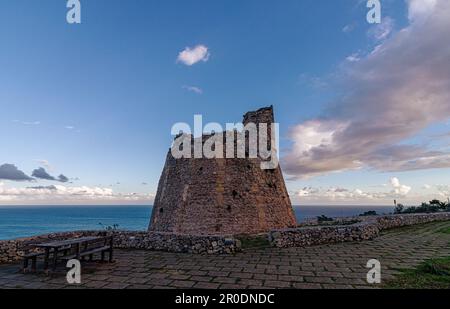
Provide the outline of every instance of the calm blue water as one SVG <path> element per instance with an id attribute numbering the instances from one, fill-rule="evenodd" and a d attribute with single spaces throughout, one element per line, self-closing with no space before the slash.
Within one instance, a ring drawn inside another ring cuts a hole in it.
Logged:
<path id="1" fill-rule="evenodd" d="M 19 238 L 55 232 L 78 230 L 83 230 L 102 229 L 106 226 L 111 226 L 118 223 L 120 229 L 133 230 L 146 230 L 148 226 L 151 213 L 151 206 L 94 206 L 31 206 L 27 207 L 17 206 L 11 206 L 9 207 L 0 207 L 0 240 Z M 380 213 L 388 213 L 393 211 L 393 207 L 345 206 L 299 206 L 294 208 L 298 221 L 300 222 L 308 218 L 312 218 L 321 215 L 325 215 L 331 217 L 337 217 L 357 215 L 369 210 L 374 210 Z"/>

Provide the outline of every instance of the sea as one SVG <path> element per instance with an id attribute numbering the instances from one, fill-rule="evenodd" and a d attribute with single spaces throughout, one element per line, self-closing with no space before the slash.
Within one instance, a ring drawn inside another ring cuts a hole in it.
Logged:
<path id="1" fill-rule="evenodd" d="M 0 206 L 0 240 L 6 240 L 64 231 L 85 230 L 101 230 L 115 226 L 119 229 L 139 231 L 145 231 L 148 227 L 152 209 L 152 206 Z M 298 222 L 302 222 L 308 219 L 323 215 L 330 217 L 344 217 L 358 215 L 370 210 L 376 211 L 380 214 L 387 214 L 393 212 L 393 207 L 383 206 L 293 206 Z"/>

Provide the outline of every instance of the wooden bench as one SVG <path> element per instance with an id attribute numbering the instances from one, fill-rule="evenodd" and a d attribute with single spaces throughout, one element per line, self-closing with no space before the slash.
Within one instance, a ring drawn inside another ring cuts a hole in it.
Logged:
<path id="1" fill-rule="evenodd" d="M 23 257 L 23 266 L 22 270 L 25 274 L 28 270 L 29 266 L 30 259 L 31 261 L 31 272 L 36 272 L 37 266 L 37 259 L 40 257 L 44 257 L 46 253 L 44 252 L 32 252 L 25 254 Z M 64 257 L 69 252 L 70 248 L 70 246 L 60 247 L 60 252 L 58 253 L 62 253 Z M 54 250 L 50 250 L 48 253 L 53 254 Z"/>
<path id="2" fill-rule="evenodd" d="M 80 259 L 84 260 L 86 256 L 89 257 L 89 261 L 92 261 L 94 254 L 99 253 L 101 254 L 101 261 L 103 262 L 105 259 L 105 253 L 109 253 L 109 262 L 113 262 L 113 236 L 104 237 L 94 242 L 90 243 L 86 243 L 84 249 L 77 248 L 76 252 L 70 255 L 63 256 L 61 259 L 63 260 Z"/>
<path id="3" fill-rule="evenodd" d="M 62 260 L 69 260 L 74 259 L 78 257 L 84 260 L 85 256 L 89 256 L 89 261 L 92 261 L 93 259 L 93 255 L 97 253 L 101 253 L 101 261 L 104 261 L 105 255 L 106 252 L 110 253 L 111 251 L 109 246 L 105 246 L 101 247 L 95 248 L 90 249 L 87 251 L 80 252 L 79 255 L 75 254 L 70 255 L 61 257 Z"/>
<path id="4" fill-rule="evenodd" d="M 30 259 L 32 261 L 31 270 L 32 272 L 36 272 L 37 262 L 37 258 L 45 255 L 43 254 L 45 253 L 30 253 L 23 256 L 23 266 L 22 270 L 24 273 L 28 271 L 29 263 Z"/>
<path id="5" fill-rule="evenodd" d="M 37 261 L 39 257 L 44 257 L 44 268 L 47 272 L 50 258 L 50 255 L 53 255 L 53 270 L 56 270 L 57 260 L 85 259 L 85 257 L 89 257 L 90 262 L 93 260 L 94 254 L 99 253 L 101 254 L 101 260 L 105 261 L 105 253 L 109 253 L 109 262 L 113 262 L 113 236 L 106 237 L 87 237 L 57 241 L 46 243 L 33 245 L 33 247 L 42 249 L 46 252 L 33 252 L 23 255 L 23 270 L 25 273 L 28 269 L 30 260 L 32 262 L 31 269 L 34 273 L 36 271 Z"/>

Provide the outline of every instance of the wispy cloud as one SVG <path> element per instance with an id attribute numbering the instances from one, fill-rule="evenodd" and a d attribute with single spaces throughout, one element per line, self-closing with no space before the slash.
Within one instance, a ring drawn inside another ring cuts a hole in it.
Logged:
<path id="1" fill-rule="evenodd" d="M 192 92 L 198 94 L 203 94 L 203 90 L 201 88 L 194 86 L 182 86 L 182 88 L 190 92 Z"/>
<path id="2" fill-rule="evenodd" d="M 210 54 L 207 46 L 203 45 L 198 45 L 192 48 L 190 47 L 187 47 L 182 51 L 178 54 L 177 62 L 180 62 L 188 66 L 191 66 L 201 61 L 205 62 L 209 60 Z"/>
<path id="3" fill-rule="evenodd" d="M 41 186 L 22 188 L 7 188 L 4 186 L 0 186 L 0 202 L 6 203 L 23 204 L 49 203 L 54 204 L 68 204 L 75 203 L 75 204 L 88 202 L 93 203 L 138 202 L 145 202 L 149 203 L 154 199 L 154 194 L 125 193 L 115 193 L 111 188 L 93 187 L 84 186 L 78 187 L 72 187 L 60 185 L 54 185 L 50 186 Z"/>
<path id="4" fill-rule="evenodd" d="M 387 39 L 394 29 L 395 21 L 390 17 L 387 16 L 383 18 L 381 23 L 373 26 L 368 30 L 368 36 L 375 39 L 375 40 L 380 41 Z"/>
<path id="5" fill-rule="evenodd" d="M 39 121 L 27 121 L 13 120 L 13 122 L 23 124 L 21 125 L 32 126 L 36 126 L 41 124 L 41 122 Z"/>
<path id="6" fill-rule="evenodd" d="M 301 85 L 306 86 L 309 88 L 313 89 L 320 90 L 327 87 L 328 86 L 328 82 L 326 78 L 323 78 L 311 75 L 306 73 L 301 73 L 298 79 L 298 83 Z"/>
<path id="7" fill-rule="evenodd" d="M 350 62 L 356 62 L 360 60 L 361 60 L 361 59 L 358 53 L 353 53 L 353 54 L 347 57 L 346 60 Z"/>
<path id="8" fill-rule="evenodd" d="M 383 171 L 402 171 L 450 167 L 450 153 L 440 150 L 429 149 L 424 146 L 405 143 L 428 126 L 441 122 L 445 123 L 450 117 L 450 50 L 447 45 L 450 34 L 450 2 L 443 0 L 435 1 L 435 6 L 428 4 L 425 9 L 416 7 L 418 2 L 409 0 L 409 7 L 411 22 L 409 26 L 393 34 L 379 45 L 375 51 L 363 57 L 357 62 L 344 62 L 339 73 L 339 79 L 336 84 L 343 95 L 330 104 L 321 116 L 293 127 L 290 134 L 294 147 L 283 157 L 287 173 L 296 177 L 305 177 L 352 169 L 367 168 Z"/>
<path id="9" fill-rule="evenodd" d="M 35 159 L 34 161 L 40 164 L 40 165 L 45 167 L 46 169 L 51 171 L 53 168 L 49 162 L 48 160 L 39 159 Z"/>
<path id="10" fill-rule="evenodd" d="M 345 26 L 342 28 L 342 32 L 346 33 L 350 33 L 351 32 L 356 28 L 356 24 L 354 23 L 350 23 L 352 24 L 349 24 Z"/>
<path id="11" fill-rule="evenodd" d="M 373 202 L 404 198 L 411 192 L 411 187 L 401 184 L 398 178 L 392 178 L 389 182 L 389 187 L 384 191 L 367 191 L 359 189 L 349 189 L 341 187 L 319 188 L 309 187 L 305 187 L 297 191 L 295 195 L 304 202 L 313 201 L 331 202 L 335 201 L 352 202 Z"/>
<path id="12" fill-rule="evenodd" d="M 440 196 L 443 198 L 449 199 L 450 197 L 450 185 L 437 185 L 436 187 L 438 191 Z"/>

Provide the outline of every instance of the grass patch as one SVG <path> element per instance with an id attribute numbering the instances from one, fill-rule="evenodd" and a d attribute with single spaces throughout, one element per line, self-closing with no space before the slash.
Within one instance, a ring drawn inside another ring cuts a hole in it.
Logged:
<path id="1" fill-rule="evenodd" d="M 449 234 L 450 234 L 450 227 L 446 227 L 444 228 L 439 230 L 438 233 Z"/>
<path id="2" fill-rule="evenodd" d="M 423 263 L 413 270 L 402 270 L 400 275 L 399 275 L 394 279 L 388 282 L 385 286 L 386 288 L 399 289 L 450 289 L 450 257 L 446 258 L 429 260 Z"/>
<path id="3" fill-rule="evenodd" d="M 270 243 L 267 237 L 267 235 L 258 235 L 254 236 L 240 236 L 237 238 L 241 241 L 242 247 L 243 249 L 258 248 L 265 248 L 270 247 Z"/>

